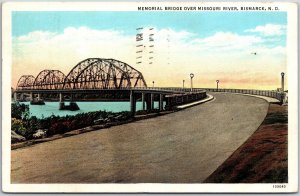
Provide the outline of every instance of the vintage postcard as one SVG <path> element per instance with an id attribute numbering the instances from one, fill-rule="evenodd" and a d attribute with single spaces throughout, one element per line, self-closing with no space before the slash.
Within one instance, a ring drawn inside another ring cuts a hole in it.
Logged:
<path id="1" fill-rule="evenodd" d="M 3 75 L 2 164 L 4 192 L 127 192 L 131 193 L 196 192 L 298 192 L 298 61 L 298 19 L 297 4 L 276 2 L 272 3 L 178 2 L 9 2 L 3 4 L 2 13 Z"/>

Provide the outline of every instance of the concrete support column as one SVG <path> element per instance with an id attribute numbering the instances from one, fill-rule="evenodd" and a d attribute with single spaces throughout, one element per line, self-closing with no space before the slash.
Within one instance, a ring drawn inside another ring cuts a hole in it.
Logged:
<path id="1" fill-rule="evenodd" d="M 151 110 L 155 109 L 154 108 L 154 95 L 155 94 L 151 93 L 150 101 L 151 100 L 150 102 L 151 106 Z"/>
<path id="2" fill-rule="evenodd" d="M 146 110 L 149 111 L 151 110 L 151 103 L 150 98 L 150 94 L 145 94 Z"/>
<path id="3" fill-rule="evenodd" d="M 162 111 L 163 109 L 163 94 L 160 94 L 159 101 L 159 110 Z"/>
<path id="4" fill-rule="evenodd" d="M 33 99 L 33 93 L 30 93 L 30 101 L 34 100 Z M 21 98 L 23 95 L 24 94 L 21 94 Z"/>
<path id="5" fill-rule="evenodd" d="M 65 104 L 62 100 L 62 102 L 59 102 L 59 110 L 64 110 L 65 108 Z"/>
<path id="6" fill-rule="evenodd" d="M 64 98 L 62 93 L 59 93 L 59 110 L 64 110 L 65 109 L 65 105 Z"/>
<path id="7" fill-rule="evenodd" d="M 59 102 L 64 102 L 63 94 L 61 93 L 59 93 Z"/>
<path id="8" fill-rule="evenodd" d="M 170 108 L 170 97 L 166 97 L 166 110 L 169 110 Z"/>
<path id="9" fill-rule="evenodd" d="M 16 103 L 17 100 L 17 93 L 15 91 L 13 94 L 13 98 Z"/>
<path id="10" fill-rule="evenodd" d="M 73 111 L 80 110 L 80 109 L 76 102 L 74 102 L 73 98 L 73 94 L 70 94 L 70 104 L 68 105 L 65 104 L 63 94 L 61 93 L 59 93 L 59 110 L 68 110 Z"/>
<path id="11" fill-rule="evenodd" d="M 24 101 L 24 94 L 22 92 L 20 95 L 20 100 L 23 101 Z M 30 98 L 30 102 L 32 99 L 32 95 Z"/>
<path id="12" fill-rule="evenodd" d="M 145 93 L 142 93 L 142 109 L 144 112 L 145 108 Z"/>
<path id="13" fill-rule="evenodd" d="M 132 116 L 136 115 L 135 114 L 136 109 L 136 105 L 134 93 L 133 91 L 130 91 L 130 111 Z"/>
<path id="14" fill-rule="evenodd" d="M 37 97 L 39 101 L 41 99 L 40 96 L 41 98 L 40 93 L 38 93 Z"/>

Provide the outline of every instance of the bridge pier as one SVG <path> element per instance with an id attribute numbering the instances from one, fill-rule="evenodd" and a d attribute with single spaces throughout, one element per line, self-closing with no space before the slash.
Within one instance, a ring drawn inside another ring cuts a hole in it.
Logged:
<path id="1" fill-rule="evenodd" d="M 70 99 L 70 104 L 71 110 L 79 110 L 79 106 L 77 104 L 74 100 L 74 96 L 75 95 L 71 94 Z"/>
<path id="2" fill-rule="evenodd" d="M 23 101 L 24 101 L 24 94 L 22 92 L 20 95 L 20 100 Z M 31 99 L 32 101 L 32 98 Z"/>
<path id="3" fill-rule="evenodd" d="M 59 110 L 64 110 L 65 108 L 65 103 L 63 102 L 59 102 Z"/>
<path id="4" fill-rule="evenodd" d="M 78 107 L 77 103 L 72 101 L 72 103 L 71 101 L 69 106 L 65 106 L 68 107 L 66 108 L 72 111 L 80 110 L 79 105 Z"/>
<path id="5" fill-rule="evenodd" d="M 33 105 L 45 105 L 45 103 L 42 99 L 41 101 L 40 94 L 40 93 L 37 94 L 37 98 L 34 98 L 34 94 L 32 93 L 30 93 L 30 104 Z"/>
<path id="6" fill-rule="evenodd" d="M 150 98 L 150 110 L 153 110 L 154 108 L 154 95 L 155 94 L 151 93 Z"/>
<path id="7" fill-rule="evenodd" d="M 16 102 L 17 102 L 17 93 L 15 91 L 13 94 L 13 101 Z"/>
<path id="8" fill-rule="evenodd" d="M 59 93 L 59 102 L 64 102 L 63 98 L 63 94 L 61 93 Z"/>
<path id="9" fill-rule="evenodd" d="M 136 111 L 136 99 L 134 93 L 135 92 L 131 90 L 130 93 L 130 111 L 132 116 L 134 116 Z"/>
<path id="10" fill-rule="evenodd" d="M 68 110 L 73 111 L 80 110 L 80 109 L 76 102 L 70 102 L 70 104 L 68 105 L 65 104 L 65 102 L 59 102 L 59 110 Z"/>
<path id="11" fill-rule="evenodd" d="M 151 111 L 151 99 L 150 94 L 145 94 L 146 98 L 145 96 L 146 100 L 146 109 L 148 112 Z"/>
<path id="12" fill-rule="evenodd" d="M 29 101 L 33 101 L 33 93 L 31 91 L 30 95 L 29 99 L 31 100 Z M 21 99 L 23 95 L 24 94 L 21 94 Z"/>
<path id="13" fill-rule="evenodd" d="M 63 94 L 61 93 L 59 93 L 59 110 L 63 110 L 65 107 L 64 99 L 63 98 Z"/>
<path id="14" fill-rule="evenodd" d="M 159 97 L 159 111 L 162 111 L 163 109 L 163 94 L 160 94 Z"/>
<path id="15" fill-rule="evenodd" d="M 171 106 L 171 99 L 167 94 L 166 99 L 166 109 L 165 107 L 166 110 L 170 110 Z"/>
<path id="16" fill-rule="evenodd" d="M 73 94 L 70 94 L 70 102 L 73 102 Z"/>
<path id="17" fill-rule="evenodd" d="M 69 110 L 73 111 L 80 110 L 80 109 L 76 102 L 74 102 L 72 93 L 70 96 L 70 104 L 68 105 L 65 104 L 63 95 L 61 92 L 59 95 L 59 110 Z"/>
<path id="18" fill-rule="evenodd" d="M 144 112 L 145 108 L 145 93 L 142 93 L 142 109 Z"/>

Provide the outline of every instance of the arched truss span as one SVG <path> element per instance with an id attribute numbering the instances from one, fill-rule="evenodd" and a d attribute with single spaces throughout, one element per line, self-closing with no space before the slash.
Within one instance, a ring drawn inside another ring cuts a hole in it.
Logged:
<path id="1" fill-rule="evenodd" d="M 16 89 L 31 89 L 33 85 L 35 78 L 33 75 L 23 75 L 19 78 Z"/>
<path id="2" fill-rule="evenodd" d="M 78 63 L 68 74 L 65 79 L 63 88 L 68 89 L 101 89 L 118 88 L 143 87 L 147 87 L 147 86 L 142 74 L 134 68 L 123 62 L 113 59 L 89 58 Z"/>
<path id="3" fill-rule="evenodd" d="M 127 74 L 130 76 L 132 87 L 147 87 L 146 81 L 145 80 L 141 72 L 140 72 L 129 65 L 123 62 L 113 59 L 105 59 L 108 61 L 112 63 L 116 66 L 120 68 Z"/>
<path id="4" fill-rule="evenodd" d="M 49 90 L 62 89 L 65 79 L 66 76 L 61 71 L 57 70 L 44 70 L 40 72 L 35 79 L 33 86 L 34 89 L 47 89 Z"/>

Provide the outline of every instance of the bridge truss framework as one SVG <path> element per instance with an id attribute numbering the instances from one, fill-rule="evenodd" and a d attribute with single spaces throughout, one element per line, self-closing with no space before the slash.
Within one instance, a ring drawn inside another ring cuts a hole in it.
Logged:
<path id="1" fill-rule="evenodd" d="M 76 89 L 119 89 L 124 88 L 147 87 L 147 85 L 142 73 L 126 63 L 113 59 L 93 58 L 89 58 L 80 62 L 74 67 L 71 70 L 67 75 L 58 70 L 43 70 L 35 77 L 31 75 L 25 75 L 21 76 L 17 84 L 16 90 L 34 89 L 49 90 Z"/>

